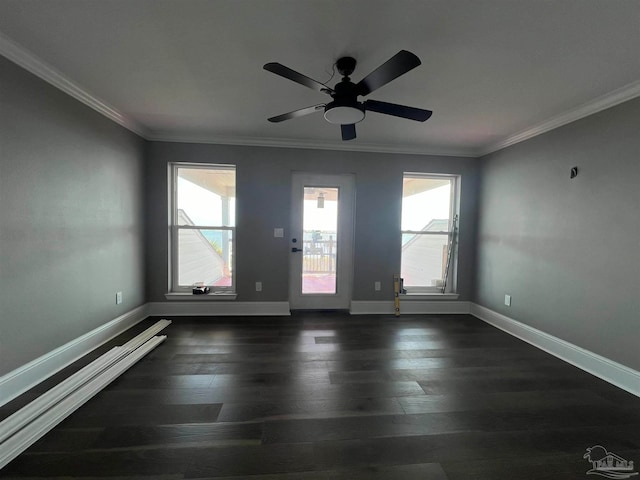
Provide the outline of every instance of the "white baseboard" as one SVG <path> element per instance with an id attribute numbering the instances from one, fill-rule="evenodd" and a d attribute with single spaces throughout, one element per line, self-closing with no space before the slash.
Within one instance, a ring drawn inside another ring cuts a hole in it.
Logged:
<path id="1" fill-rule="evenodd" d="M 464 301 L 430 300 L 408 300 L 400 303 L 400 314 L 468 314 L 470 311 L 470 302 Z M 350 314 L 354 315 L 369 314 L 394 314 L 394 301 L 351 301 Z"/>
<path id="2" fill-rule="evenodd" d="M 290 316 L 289 302 L 240 302 L 218 301 L 170 301 L 168 302 L 154 302 L 148 303 L 148 315 L 153 316 Z"/>
<path id="3" fill-rule="evenodd" d="M 82 357 L 101 345 L 130 328 L 147 317 L 147 304 L 144 304 L 63 345 L 48 353 L 0 377 L 0 391 L 2 395 L 0 399 L 0 407 Z"/>
<path id="4" fill-rule="evenodd" d="M 471 303 L 470 313 L 476 317 L 526 342 L 616 386 L 640 397 L 640 372 L 623 365 L 549 334 L 527 325 L 475 303 Z"/>

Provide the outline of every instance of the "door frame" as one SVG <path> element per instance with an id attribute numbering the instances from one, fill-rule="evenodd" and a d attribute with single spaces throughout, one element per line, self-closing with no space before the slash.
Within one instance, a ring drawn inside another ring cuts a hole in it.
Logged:
<path id="1" fill-rule="evenodd" d="M 353 290 L 354 243 L 355 223 L 355 174 L 332 174 L 305 172 L 293 172 L 291 186 L 290 232 L 289 245 L 290 258 L 289 263 L 289 302 L 291 310 L 344 309 L 349 309 Z M 292 252 L 292 248 L 302 248 L 303 228 L 303 198 L 305 186 L 324 187 L 339 187 L 338 214 L 338 226 L 336 264 L 336 280 L 337 290 L 336 294 L 302 294 L 301 290 L 302 260 L 303 252 Z M 299 241 L 293 243 L 294 238 Z"/>

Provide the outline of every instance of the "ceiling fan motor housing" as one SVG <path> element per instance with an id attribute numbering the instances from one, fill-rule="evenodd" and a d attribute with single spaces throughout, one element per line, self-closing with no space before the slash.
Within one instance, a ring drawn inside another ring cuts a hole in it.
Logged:
<path id="1" fill-rule="evenodd" d="M 334 91 L 331 95 L 334 100 L 326 105 L 324 116 L 327 121 L 331 123 L 343 125 L 354 124 L 362 121 L 365 117 L 365 109 L 363 104 L 357 101 L 356 85 L 351 82 L 349 78 L 345 76 L 342 81 L 336 84 Z"/>

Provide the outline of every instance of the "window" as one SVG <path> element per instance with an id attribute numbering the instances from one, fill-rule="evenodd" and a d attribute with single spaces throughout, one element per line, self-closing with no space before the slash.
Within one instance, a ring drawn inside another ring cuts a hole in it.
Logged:
<path id="1" fill-rule="evenodd" d="M 450 241 L 454 238 L 452 233 L 455 207 L 457 177 L 451 176 L 404 173 L 403 180 L 402 215 L 401 225 L 402 235 L 401 262 L 401 273 L 407 293 L 419 293 L 442 292 L 447 269 Z M 447 282 L 447 291 L 451 291 L 454 261 L 451 257 Z M 453 258 L 454 248 L 450 250 Z"/>
<path id="2" fill-rule="evenodd" d="M 197 165 L 173 164 L 172 169 L 171 250 L 171 290 L 175 292 L 190 291 L 196 285 L 209 286 L 212 291 L 235 291 L 234 273 L 235 255 L 234 243 L 235 235 L 235 167 L 223 165 Z"/>

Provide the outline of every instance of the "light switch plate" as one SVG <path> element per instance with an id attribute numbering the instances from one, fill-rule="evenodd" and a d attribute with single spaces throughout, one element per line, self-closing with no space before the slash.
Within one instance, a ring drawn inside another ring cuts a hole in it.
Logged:
<path id="1" fill-rule="evenodd" d="M 277 238 L 283 238 L 284 236 L 284 229 L 282 228 L 274 228 L 274 237 Z"/>

